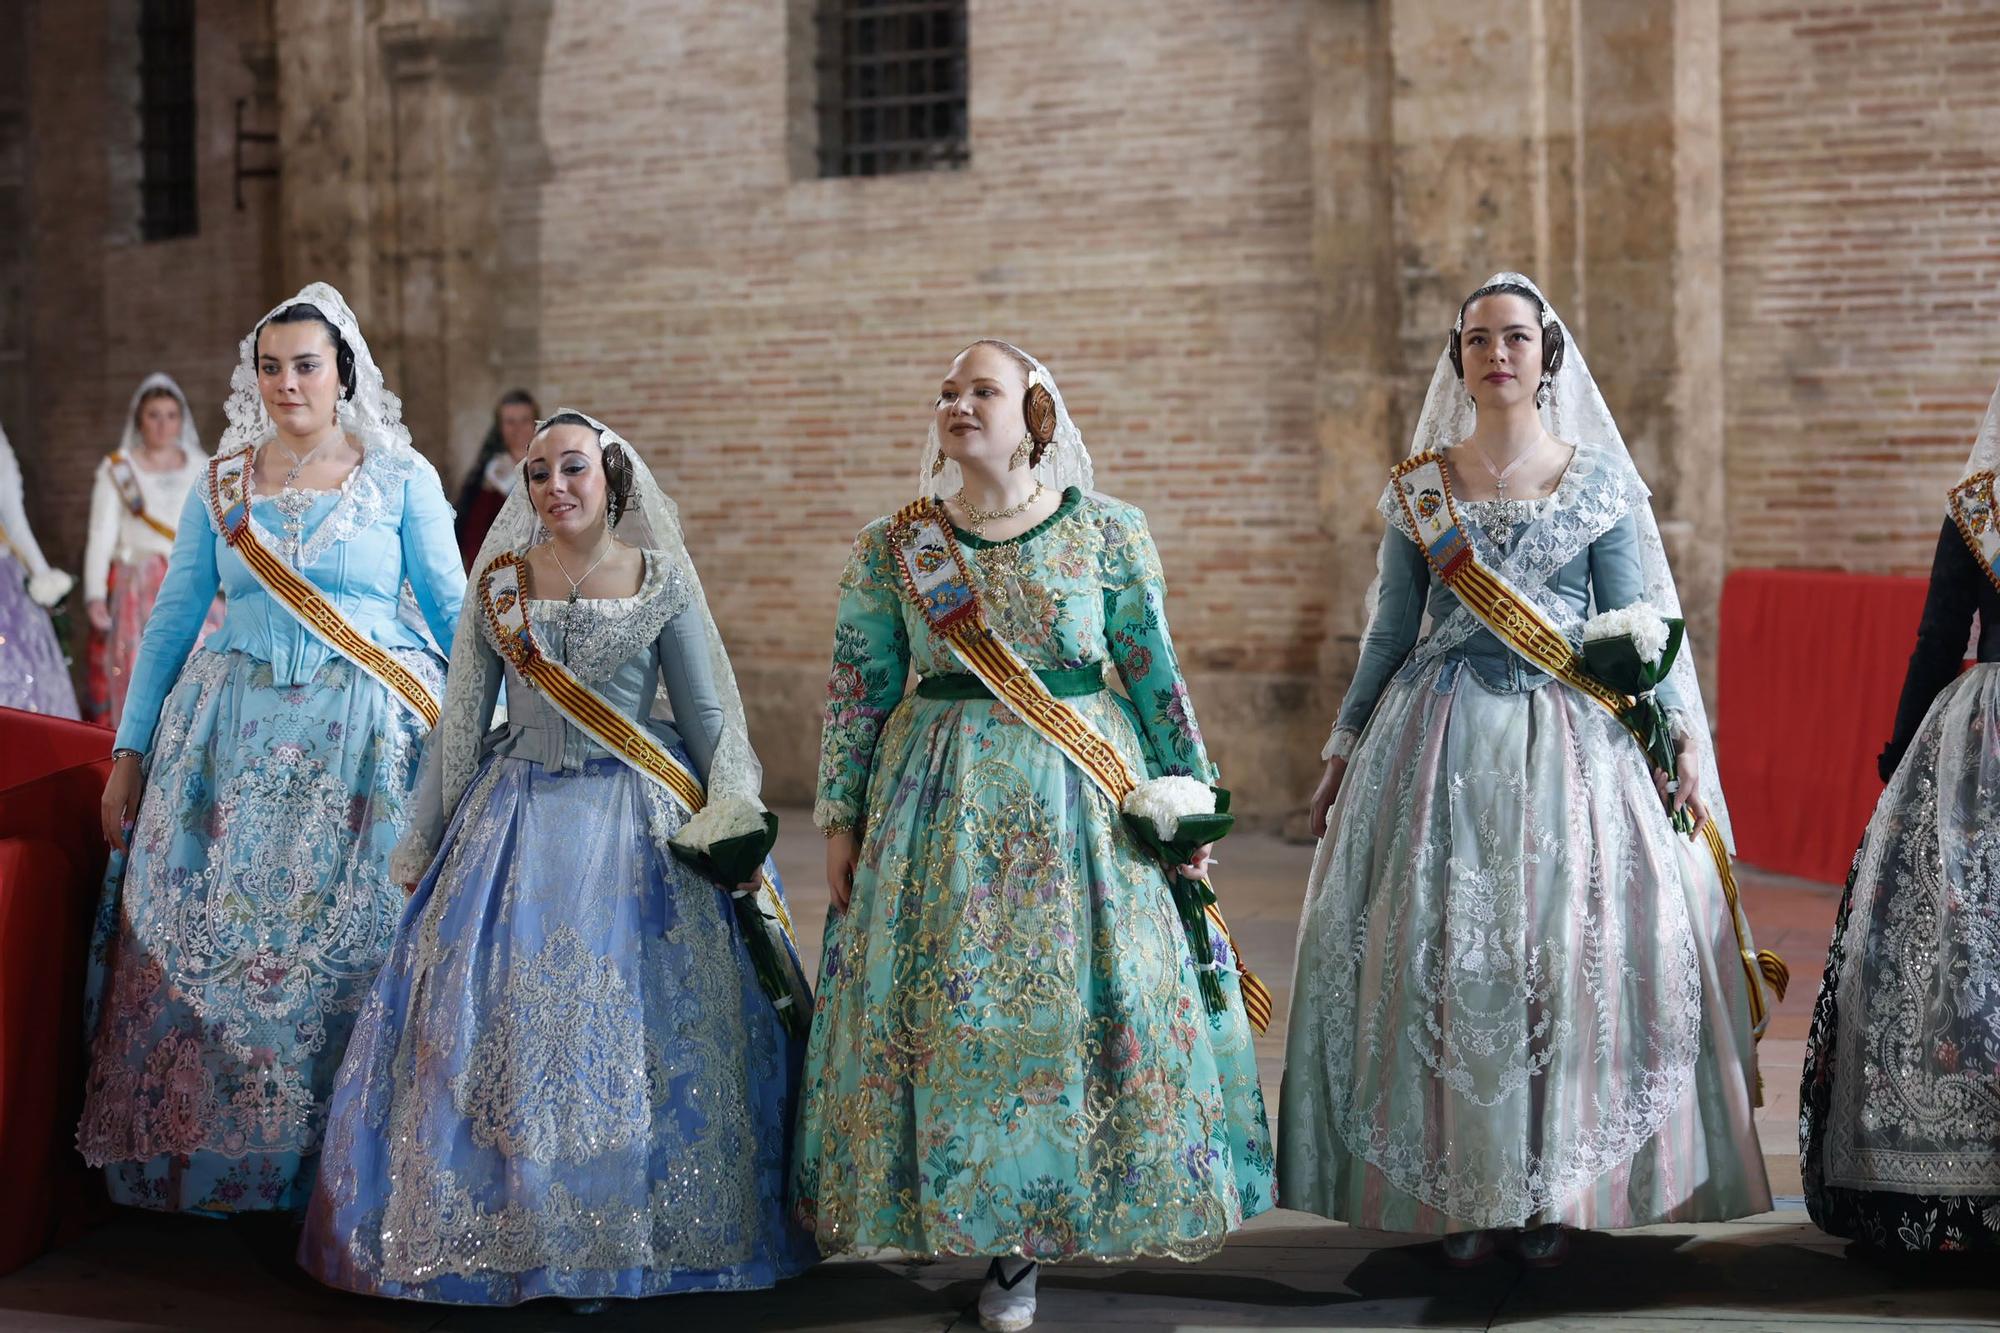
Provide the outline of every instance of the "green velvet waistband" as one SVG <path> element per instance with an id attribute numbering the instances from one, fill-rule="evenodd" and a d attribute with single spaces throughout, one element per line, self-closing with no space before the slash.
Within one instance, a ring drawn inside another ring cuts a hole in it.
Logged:
<path id="1" fill-rule="evenodd" d="M 1060 698 L 1081 697 L 1105 690 L 1101 664 L 1094 663 L 1080 668 L 1039 670 L 1035 672 L 1053 696 Z M 992 697 L 992 693 L 979 677 L 971 673 L 952 673 L 923 677 L 919 681 L 916 693 L 923 698 L 949 700 L 972 700 Z"/>

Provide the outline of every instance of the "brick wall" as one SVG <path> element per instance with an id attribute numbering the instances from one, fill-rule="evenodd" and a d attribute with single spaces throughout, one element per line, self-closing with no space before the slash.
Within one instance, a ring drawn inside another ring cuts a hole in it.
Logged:
<path id="1" fill-rule="evenodd" d="M 1798 0 L 1726 0 L 1723 31 L 1727 301 L 1726 374 L 1729 555 L 1732 566 L 1836 566 L 1872 572 L 1926 571 L 1942 514 L 1943 492 L 1958 475 L 2000 368 L 2000 7 L 1989 0 L 1911 0 L 1869 4 Z"/>
<path id="2" fill-rule="evenodd" d="M 540 51 L 540 135 L 510 138 L 523 178 L 545 160 L 546 183 L 516 197 L 507 229 L 533 228 L 540 307 L 535 361 L 510 363 L 503 376 L 600 414 L 641 446 L 685 511 L 690 542 L 743 677 L 756 738 L 781 797 L 808 793 L 839 570 L 855 530 L 911 497 L 930 396 L 957 349 L 979 334 L 1014 339 L 1049 363 L 1095 456 L 1100 488 L 1146 509 L 1172 585 L 1170 612 L 1221 762 L 1255 739 L 1245 728 L 1217 725 L 1245 676 L 1310 672 L 1326 607 L 1314 484 L 1311 254 L 1303 15 L 1297 0 L 1169 0 L 1115 7 L 976 0 L 971 4 L 971 165 L 965 170 L 863 180 L 796 178 L 788 121 L 785 7 L 627 1 L 557 7 Z"/>

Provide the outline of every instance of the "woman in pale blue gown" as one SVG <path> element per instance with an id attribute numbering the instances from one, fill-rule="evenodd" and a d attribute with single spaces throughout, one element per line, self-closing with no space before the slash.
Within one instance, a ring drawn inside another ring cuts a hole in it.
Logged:
<path id="1" fill-rule="evenodd" d="M 1677 741 L 1680 775 L 1673 789 L 1611 712 L 1532 663 L 1474 616 L 1432 567 L 1393 482 L 1379 504 L 1387 520 L 1375 604 L 1354 679 L 1323 757 L 1329 762 L 1313 810 L 1324 829 L 1301 918 L 1279 1136 L 1280 1189 L 1288 1206 L 1370 1228 L 1442 1235 L 1447 1260 L 1470 1265 L 1491 1256 L 1504 1232 L 1529 1264 L 1559 1263 L 1573 1230 L 1724 1220 L 1767 1210 L 1770 1196 L 1752 1113 L 1755 1082 L 1749 936 L 1708 848 L 1675 832 L 1667 803 L 1727 823 L 1690 649 L 1658 689 Z M 1680 603 L 1645 487 L 1575 344 L 1541 293 L 1520 274 L 1500 274 L 1466 299 L 1419 421 L 1411 465 L 1439 466 L 1478 559 L 1568 639 L 1579 638 L 1589 614 L 1643 604 L 1677 617 Z"/>
<path id="2" fill-rule="evenodd" d="M 396 876 L 415 887 L 400 938 L 365 1007 L 332 1101 L 326 1154 L 299 1254 L 304 1267 L 324 1283 L 367 1294 L 456 1304 L 505 1305 L 556 1295 L 591 1308 L 608 1298 L 769 1286 L 817 1257 L 784 1204 L 788 1135 L 803 1048 L 761 988 L 725 889 L 674 856 L 668 840 L 688 828 L 688 808 L 578 724 L 521 672 L 518 631 L 502 627 L 518 605 L 537 648 L 706 782 L 709 817 L 731 809 L 761 825 L 758 778 L 730 668 L 668 503 L 628 443 L 582 414 L 560 413 L 536 433 L 517 485 L 486 538 L 453 651 L 447 713 L 427 754 L 416 815 L 396 856 Z M 487 729 L 504 674 L 508 721 Z M 653 717 L 663 694 L 675 720 Z"/>
<path id="3" fill-rule="evenodd" d="M 102 814 L 115 849 L 94 934 L 90 991 L 91 1060 L 78 1145 L 119 1204 L 212 1214 L 302 1209 L 311 1187 L 329 1090 L 357 1010 L 393 937 L 403 897 L 387 876 L 388 855 L 402 831 L 427 723 L 419 700 L 441 689 L 443 662 L 398 607 L 406 587 L 432 634 L 449 634 L 465 587 L 446 501 L 433 468 L 417 453 L 347 305 L 335 289 L 316 282 L 264 318 L 243 342 L 221 446 L 180 512 L 173 554 L 134 667 Z M 260 581 L 276 565 L 320 598 L 362 642 L 340 651 Z M 219 586 L 227 592 L 227 620 L 190 656 Z"/>

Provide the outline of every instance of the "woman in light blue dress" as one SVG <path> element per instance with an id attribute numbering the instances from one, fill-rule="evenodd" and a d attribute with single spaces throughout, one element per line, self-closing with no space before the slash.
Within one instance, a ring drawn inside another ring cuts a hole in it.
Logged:
<path id="1" fill-rule="evenodd" d="M 581 413 L 559 413 L 537 433 L 510 497 L 486 538 L 453 651 L 447 712 L 427 753 L 415 816 L 394 861 L 397 878 L 415 886 L 401 935 L 367 1002 L 332 1100 L 325 1156 L 299 1256 L 319 1280 L 360 1293 L 455 1304 L 504 1305 L 555 1295 L 592 1308 L 607 1299 L 770 1286 L 816 1258 L 809 1236 L 789 1220 L 784 1194 L 791 1120 L 803 1047 L 760 986 L 728 892 L 675 856 L 668 840 L 689 830 L 688 808 L 578 725 L 523 673 L 517 615 L 540 650 L 624 720 L 643 728 L 708 788 L 703 821 L 734 812 L 762 828 L 759 779 L 733 678 L 670 505 L 626 441 Z M 504 674 L 508 721 L 487 730 Z M 674 722 L 655 719 L 658 697 L 670 702 Z"/>
<path id="2" fill-rule="evenodd" d="M 1754 1067 L 1749 936 L 1709 851 L 1675 831 L 1668 803 L 1728 826 L 1691 651 L 1684 648 L 1659 690 L 1680 753 L 1673 787 L 1608 710 L 1528 661 L 1475 617 L 1436 573 L 1392 482 L 1379 504 L 1386 519 L 1377 591 L 1356 674 L 1323 755 L 1328 766 L 1312 808 L 1323 830 L 1302 915 L 1283 1085 L 1278 1178 L 1286 1205 L 1368 1228 L 1441 1235 L 1447 1260 L 1470 1265 L 1492 1257 L 1503 1234 L 1530 1265 L 1560 1263 L 1573 1230 L 1726 1220 L 1767 1210 L 1771 1200 L 1753 1118 Z M 1433 378 L 1411 456 L 1437 460 L 1478 559 L 1568 638 L 1579 639 L 1590 613 L 1643 605 L 1677 618 L 1680 602 L 1645 488 L 1577 346 L 1546 299 L 1523 275 L 1501 273 L 1468 297 Z"/>
<path id="3" fill-rule="evenodd" d="M 432 635 L 449 634 L 465 587 L 449 510 L 433 468 L 417 454 L 345 300 L 317 282 L 265 317 L 243 342 L 222 447 L 181 510 L 171 562 L 136 661 L 103 808 L 106 835 L 116 848 L 96 924 L 90 988 L 91 1061 L 78 1146 L 120 1204 L 214 1214 L 303 1208 L 311 1187 L 329 1090 L 360 1003 L 393 937 L 403 898 L 387 874 L 388 856 L 404 826 L 426 724 L 414 699 L 442 688 L 442 662 L 398 604 L 407 588 Z M 310 586 L 363 642 L 344 654 L 308 626 L 261 582 L 245 555 L 258 552 Z M 190 656 L 218 587 L 227 592 L 227 620 Z M 396 693 L 359 662 L 408 683 Z"/>

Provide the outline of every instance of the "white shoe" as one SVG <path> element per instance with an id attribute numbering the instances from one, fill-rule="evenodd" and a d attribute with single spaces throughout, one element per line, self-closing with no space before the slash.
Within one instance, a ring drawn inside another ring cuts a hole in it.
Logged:
<path id="1" fill-rule="evenodd" d="M 1004 1260 L 996 1257 L 991 1264 L 977 1304 L 981 1327 L 991 1333 L 1021 1333 L 1033 1324 L 1036 1308 L 1036 1290 L 1037 1266 L 1034 1262 L 1016 1259 Z M 1017 1264 L 1022 1266 L 1014 1269 L 1011 1279 L 1006 1276 L 1009 1267 Z"/>

